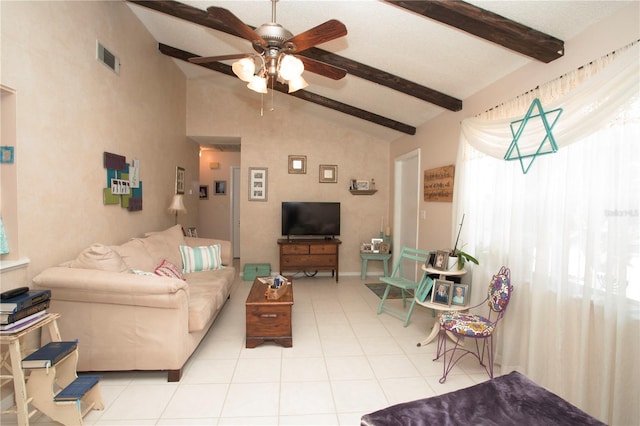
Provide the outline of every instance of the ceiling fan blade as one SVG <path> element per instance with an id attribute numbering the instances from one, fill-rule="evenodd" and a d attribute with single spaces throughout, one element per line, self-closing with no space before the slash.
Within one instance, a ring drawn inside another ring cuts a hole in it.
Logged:
<path id="1" fill-rule="evenodd" d="M 321 75 L 328 78 L 335 80 L 339 80 L 345 77 L 347 73 L 345 70 L 316 60 L 302 56 L 296 55 L 303 63 L 306 71 Z"/>
<path id="2" fill-rule="evenodd" d="M 252 56 L 252 53 L 243 53 L 241 54 L 233 54 L 216 56 L 202 57 L 197 57 L 189 58 L 189 62 L 196 64 L 200 64 L 214 62 L 235 59 L 240 59 L 246 57 Z"/>
<path id="3" fill-rule="evenodd" d="M 207 8 L 207 10 L 210 16 L 218 22 L 232 30 L 238 35 L 255 44 L 265 47 L 267 46 L 267 42 L 261 37 L 250 27 L 228 10 L 220 7 L 211 6 Z"/>
<path id="4" fill-rule="evenodd" d="M 297 53 L 318 45 L 335 39 L 347 35 L 347 30 L 345 25 L 338 20 L 332 19 L 293 37 L 287 40 L 283 43 L 284 48 L 292 53 Z"/>

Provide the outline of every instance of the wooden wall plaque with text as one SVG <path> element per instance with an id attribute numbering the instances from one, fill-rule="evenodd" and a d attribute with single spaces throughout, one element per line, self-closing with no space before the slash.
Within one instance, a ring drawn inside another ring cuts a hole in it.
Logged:
<path id="1" fill-rule="evenodd" d="M 441 167 L 427 170 L 424 171 L 424 201 L 448 202 L 452 202 L 453 198 L 454 176 L 454 165 Z"/>

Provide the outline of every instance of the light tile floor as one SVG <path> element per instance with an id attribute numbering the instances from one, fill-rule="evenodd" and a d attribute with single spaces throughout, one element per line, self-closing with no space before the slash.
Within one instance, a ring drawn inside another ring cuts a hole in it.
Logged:
<path id="1" fill-rule="evenodd" d="M 330 277 L 298 277 L 294 278 L 293 348 L 284 348 L 270 342 L 253 349 L 245 349 L 245 300 L 252 283 L 236 278 L 230 299 L 209 332 L 187 364 L 180 383 L 169 383 L 165 372 L 130 372 L 104 373 L 101 384 L 105 410 L 90 412 L 84 419 L 86 425 L 358 425 L 363 414 L 398 403 L 445 393 L 470 386 L 488 379 L 486 372 L 473 358 L 467 357 L 451 371 L 444 385 L 437 382 L 442 374 L 442 361 L 434 362 L 435 342 L 419 348 L 417 343 L 426 337 L 434 322 L 430 311 L 417 306 L 406 329 L 401 320 L 386 313 L 376 315 L 380 299 L 363 284 L 378 281 L 374 276 L 364 281 L 358 276 L 343 276 L 338 284 Z M 30 423 L 38 425 L 58 424 L 37 413 Z M 15 424 L 15 416 L 3 415 L 0 420 L 3 425 Z M 392 301 L 401 307 L 401 300 Z"/>

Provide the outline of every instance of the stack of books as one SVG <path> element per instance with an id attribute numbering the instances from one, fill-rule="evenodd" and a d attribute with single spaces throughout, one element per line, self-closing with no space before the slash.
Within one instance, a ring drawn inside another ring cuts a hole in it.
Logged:
<path id="1" fill-rule="evenodd" d="M 38 322 L 44 317 L 49 306 L 51 294 L 51 290 L 30 290 L 21 294 L 8 298 L 3 298 L 0 301 L 0 333 L 5 334 L 14 333 L 25 329 Z"/>

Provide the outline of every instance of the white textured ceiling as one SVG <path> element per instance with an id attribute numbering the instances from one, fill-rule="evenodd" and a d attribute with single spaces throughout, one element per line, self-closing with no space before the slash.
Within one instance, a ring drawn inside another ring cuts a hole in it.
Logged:
<path id="1" fill-rule="evenodd" d="M 369 0 L 280 0 L 277 4 L 276 21 L 295 35 L 331 19 L 338 19 L 347 26 L 348 36 L 317 46 L 322 49 L 382 70 L 462 100 L 477 92 L 493 82 L 534 60 L 469 34 L 381 1 Z M 617 1 L 484 1 L 472 0 L 473 4 L 565 41 L 625 6 L 627 2 Z M 417 127 L 443 112 L 442 108 L 413 97 L 350 75 L 337 82 L 305 71 L 304 76 L 310 85 L 306 90 Z M 157 41 L 202 56 L 253 52 L 248 41 L 129 3 L 130 7 Z M 212 5 L 226 8 L 247 24 L 256 27 L 271 20 L 271 0 L 226 0 L 222 1 L 181 1 L 203 10 Z M 228 85 L 231 90 L 250 91 L 242 85 L 233 83 L 234 78 L 176 59 L 178 65 L 189 79 L 210 76 L 219 84 Z M 402 136 L 398 132 L 351 117 L 369 131 L 376 128 L 390 140 Z M 330 117 L 339 112 L 328 112 L 324 107 L 313 105 L 305 110 Z M 278 102 L 288 102 L 290 97 L 281 94 Z"/>

